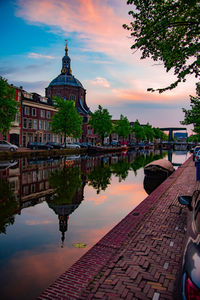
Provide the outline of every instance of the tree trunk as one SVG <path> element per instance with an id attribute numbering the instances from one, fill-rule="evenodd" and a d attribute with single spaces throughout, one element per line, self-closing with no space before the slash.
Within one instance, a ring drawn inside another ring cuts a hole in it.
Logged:
<path id="1" fill-rule="evenodd" d="M 104 146 L 104 132 L 102 135 L 102 146 Z"/>
<path id="2" fill-rule="evenodd" d="M 64 143 L 66 149 L 66 133 L 64 133 Z"/>

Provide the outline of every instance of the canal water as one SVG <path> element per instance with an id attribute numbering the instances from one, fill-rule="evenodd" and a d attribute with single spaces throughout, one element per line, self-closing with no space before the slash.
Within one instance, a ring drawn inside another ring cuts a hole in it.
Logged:
<path id="1" fill-rule="evenodd" d="M 148 195 L 143 186 L 144 176 L 143 167 L 148 163 L 156 159 L 163 158 L 171 160 L 177 167 L 185 161 L 190 155 L 186 152 L 169 152 L 165 151 L 137 152 L 133 151 L 116 154 L 110 154 L 102 156 L 72 156 L 53 158 L 42 158 L 22 159 L 15 161 L 0 161 L 0 291 L 1 299 L 21 299 L 34 299 L 60 275 L 65 271 L 96 243 L 113 227 L 142 201 Z"/>

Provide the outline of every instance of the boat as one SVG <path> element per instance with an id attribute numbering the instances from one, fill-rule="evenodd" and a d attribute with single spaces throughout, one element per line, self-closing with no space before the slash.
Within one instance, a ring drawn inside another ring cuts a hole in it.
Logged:
<path id="1" fill-rule="evenodd" d="M 144 186 L 144 188 L 147 193 L 147 194 L 151 194 L 163 181 L 173 173 L 175 169 L 170 161 L 163 159 L 158 159 L 160 160 L 156 160 L 148 164 L 144 167 L 144 171 L 145 175 L 143 184 Z"/>
<path id="2" fill-rule="evenodd" d="M 144 171 L 145 175 L 150 175 L 157 174 L 166 175 L 166 178 L 171 175 L 174 171 L 175 170 L 171 162 L 165 159 L 158 159 L 160 160 L 156 160 L 148 164 L 144 167 Z"/>

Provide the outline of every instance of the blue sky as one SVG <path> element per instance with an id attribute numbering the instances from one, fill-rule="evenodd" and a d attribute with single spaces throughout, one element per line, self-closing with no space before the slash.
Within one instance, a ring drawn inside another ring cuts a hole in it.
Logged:
<path id="1" fill-rule="evenodd" d="M 142 123 L 148 122 L 154 126 L 164 127 L 169 126 L 181 126 L 179 121 L 184 119 L 182 108 L 189 108 L 189 95 L 195 95 L 195 79 L 191 77 L 187 81 L 174 90 L 160 94 L 147 92 L 147 88 L 151 87 L 156 88 L 164 87 L 175 79 L 172 73 L 166 73 L 162 65 L 157 65 L 151 60 L 141 60 L 139 51 L 133 54 L 130 48 L 132 42 L 127 31 L 122 28 L 122 24 L 130 22 L 128 12 L 132 7 L 126 5 L 126 1 L 116 0 L 0 0 L 0 7 L 1 14 L 0 23 L 2 30 L 1 38 L 3 47 L 0 48 L 0 74 L 10 82 L 18 86 L 22 85 L 24 89 L 30 92 L 37 92 L 43 95 L 50 81 L 60 74 L 61 68 L 61 60 L 64 53 L 65 39 L 68 40 L 69 53 L 73 75 L 80 80 L 87 92 L 87 103 L 92 111 L 96 110 L 99 104 L 108 109 L 114 120 L 119 118 L 121 114 L 128 117 L 129 121 L 133 121 L 137 119 Z"/>

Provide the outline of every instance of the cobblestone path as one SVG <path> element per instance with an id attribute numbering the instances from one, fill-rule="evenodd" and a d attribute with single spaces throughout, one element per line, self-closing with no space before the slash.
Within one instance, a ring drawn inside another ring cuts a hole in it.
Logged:
<path id="1" fill-rule="evenodd" d="M 186 162 L 150 195 L 143 201 L 92 248 L 71 267 L 63 274 L 45 291 L 40 295 L 39 299 L 131 299 L 151 299 L 155 300 L 168 299 L 179 299 L 179 281 L 181 270 L 182 259 L 185 242 L 185 233 L 187 221 L 187 208 L 182 207 L 178 202 L 177 197 L 182 194 L 191 195 L 197 186 L 194 163 L 190 157 Z"/>

